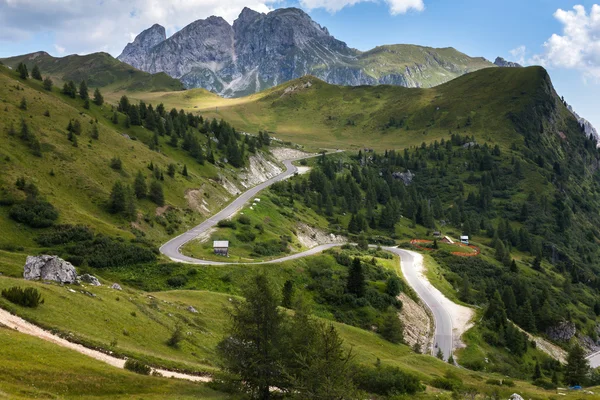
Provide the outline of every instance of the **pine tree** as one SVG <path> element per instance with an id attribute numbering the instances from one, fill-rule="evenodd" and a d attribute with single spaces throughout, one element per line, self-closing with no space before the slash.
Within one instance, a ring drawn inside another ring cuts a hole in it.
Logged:
<path id="1" fill-rule="evenodd" d="M 104 103 L 104 99 L 99 89 L 97 87 L 94 92 L 94 103 L 98 106 L 102 106 Z"/>
<path id="2" fill-rule="evenodd" d="M 172 179 L 175 175 L 176 171 L 176 166 L 172 163 L 170 163 L 167 168 L 167 173 Z"/>
<path id="3" fill-rule="evenodd" d="M 43 86 L 45 90 L 50 91 L 52 90 L 53 86 L 53 82 L 51 78 L 47 77 L 46 77 L 43 82 Z"/>
<path id="4" fill-rule="evenodd" d="M 99 139 L 99 130 L 97 124 L 93 124 L 95 125 L 92 125 L 91 134 L 91 138 L 96 140 Z"/>
<path id="5" fill-rule="evenodd" d="M 454 365 L 455 363 L 455 361 L 452 354 L 451 353 L 447 361 L 449 364 Z"/>
<path id="6" fill-rule="evenodd" d="M 136 176 L 134 183 L 134 190 L 135 196 L 139 199 L 146 197 L 147 193 L 147 187 L 146 183 L 145 178 L 141 171 L 138 171 L 138 173 Z"/>
<path id="7" fill-rule="evenodd" d="M 90 108 L 90 103 L 89 99 L 85 99 L 84 102 L 84 106 L 83 104 L 84 109 L 85 109 L 89 110 Z"/>
<path id="8" fill-rule="evenodd" d="M 266 400 L 270 399 L 270 388 L 277 385 L 281 369 L 279 354 L 283 327 L 283 315 L 279 309 L 280 301 L 273 288 L 272 284 L 265 275 L 257 275 L 251 279 L 251 284 L 242 289 L 245 300 L 233 303 L 233 309 L 230 313 L 231 323 L 227 336 L 217 347 L 226 371 L 239 376 L 245 387 L 253 393 L 255 398 Z"/>
<path id="9" fill-rule="evenodd" d="M 289 280 L 287 280 L 284 285 L 282 291 L 282 306 L 286 308 L 292 308 L 293 303 L 294 291 L 293 281 Z"/>
<path id="10" fill-rule="evenodd" d="M 187 167 L 185 164 L 182 171 L 182 176 L 187 177 L 188 177 L 188 172 Z"/>
<path id="11" fill-rule="evenodd" d="M 79 87 L 79 95 L 81 99 L 85 100 L 89 100 L 89 96 L 87 84 L 85 80 L 82 80 Z"/>
<path id="12" fill-rule="evenodd" d="M 366 287 L 366 283 L 361 260 L 357 257 L 355 257 L 349 270 L 349 274 L 347 280 L 347 291 L 352 294 L 359 298 L 364 296 Z"/>
<path id="13" fill-rule="evenodd" d="M 536 362 L 533 375 L 532 378 L 534 381 L 543 377 L 539 361 L 536 360 Z"/>
<path id="14" fill-rule="evenodd" d="M 118 118 L 118 113 L 115 111 L 113 114 L 111 121 L 113 124 L 117 125 L 119 121 Z"/>
<path id="15" fill-rule="evenodd" d="M 527 300 L 520 309 L 518 317 L 519 325 L 526 331 L 532 333 L 536 333 L 536 327 L 535 318 L 533 314 L 530 302 Z"/>
<path id="16" fill-rule="evenodd" d="M 20 109 L 25 111 L 28 108 L 27 101 L 24 96 L 21 100 L 19 107 Z"/>
<path id="17" fill-rule="evenodd" d="M 126 210 L 127 201 L 126 190 L 121 182 L 116 182 L 113 187 L 110 195 L 109 202 L 109 211 L 114 214 L 121 213 Z"/>
<path id="18" fill-rule="evenodd" d="M 149 199 L 159 206 L 164 206 L 164 195 L 162 185 L 157 181 L 155 180 L 151 182 L 148 195 Z"/>
<path id="19" fill-rule="evenodd" d="M 42 81 L 42 75 L 41 75 L 39 67 L 36 65 L 34 65 L 34 66 L 31 73 L 32 78 L 39 81 Z"/>
<path id="20" fill-rule="evenodd" d="M 384 315 L 384 320 L 383 324 L 380 329 L 379 332 L 383 338 L 392 343 L 397 344 L 404 342 L 404 338 L 403 334 L 404 328 L 403 324 L 399 317 L 395 311 L 391 310 Z"/>
<path id="21" fill-rule="evenodd" d="M 18 64 L 17 69 L 17 73 L 18 73 L 20 78 L 24 80 L 28 79 L 29 77 L 29 73 L 27 68 L 25 64 L 21 62 L 21 63 Z"/>
<path id="22" fill-rule="evenodd" d="M 25 119 L 22 119 L 21 122 L 20 138 L 24 141 L 28 141 L 32 138 L 32 134 L 30 131 Z"/>
<path id="23" fill-rule="evenodd" d="M 502 300 L 498 291 L 496 290 L 484 314 L 484 319 L 488 321 L 493 329 L 496 329 L 502 326 L 506 325 L 507 316 L 506 315 L 505 306 Z"/>
<path id="24" fill-rule="evenodd" d="M 576 343 L 569 351 L 567 357 L 567 364 L 565 367 L 564 377 L 567 384 L 571 386 L 579 385 L 583 385 L 586 383 L 588 374 L 590 369 L 589 362 L 585 357 L 584 350 Z"/>
<path id="25" fill-rule="evenodd" d="M 438 348 L 438 350 L 436 354 L 436 358 L 441 359 L 439 360 L 444 360 L 444 355 L 442 350 L 440 349 L 442 348 Z"/>

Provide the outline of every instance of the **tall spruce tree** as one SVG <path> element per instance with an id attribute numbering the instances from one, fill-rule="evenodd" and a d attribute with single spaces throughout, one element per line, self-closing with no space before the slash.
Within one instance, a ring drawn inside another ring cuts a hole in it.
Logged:
<path id="1" fill-rule="evenodd" d="M 31 73 L 32 78 L 39 81 L 42 81 L 42 76 L 39 68 L 38 65 L 34 65 L 34 66 Z"/>
<path id="2" fill-rule="evenodd" d="M 89 94 L 87 84 L 85 80 L 82 80 L 79 86 L 79 95 L 81 99 L 85 100 L 89 100 Z"/>
<path id="3" fill-rule="evenodd" d="M 365 295 L 366 283 L 362 263 L 359 257 L 355 257 L 349 269 L 349 272 L 347 280 L 347 291 L 352 294 L 360 298 Z"/>
<path id="4" fill-rule="evenodd" d="M 564 370 L 564 378 L 567 384 L 572 386 L 577 385 L 585 385 L 587 382 L 587 378 L 590 368 L 589 362 L 585 357 L 584 350 L 577 343 L 570 348 L 567 357 L 567 364 Z"/>

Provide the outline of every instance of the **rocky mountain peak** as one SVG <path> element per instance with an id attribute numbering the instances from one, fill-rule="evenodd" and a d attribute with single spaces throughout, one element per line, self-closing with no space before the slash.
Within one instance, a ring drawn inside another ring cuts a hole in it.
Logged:
<path id="1" fill-rule="evenodd" d="M 519 64 L 514 62 L 508 61 L 501 57 L 497 57 L 494 63 L 495 65 L 499 67 L 516 68 L 520 68 L 523 67 Z"/>
<path id="2" fill-rule="evenodd" d="M 166 31 L 164 27 L 158 24 L 156 24 L 137 35 L 133 42 L 127 45 L 118 59 L 136 67 L 152 48 L 166 40 Z"/>

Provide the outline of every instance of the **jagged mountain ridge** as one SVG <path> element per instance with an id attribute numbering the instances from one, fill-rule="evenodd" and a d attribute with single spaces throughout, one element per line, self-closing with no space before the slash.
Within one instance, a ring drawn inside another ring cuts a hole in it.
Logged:
<path id="1" fill-rule="evenodd" d="M 482 58 L 472 58 L 451 48 L 439 49 L 408 45 L 381 46 L 366 52 L 360 52 L 332 36 L 326 28 L 313 21 L 309 15 L 297 8 L 283 8 L 264 14 L 245 8 L 232 25 L 220 17 L 211 17 L 193 22 L 167 39 L 164 33 L 164 27 L 155 25 L 139 34 L 132 43 L 128 44 L 118 59 L 146 72 L 162 72 L 179 79 L 189 88 L 201 87 L 225 96 L 234 97 L 250 94 L 308 74 L 313 75 L 333 84 L 354 86 L 363 85 L 391 84 L 409 87 L 431 87 L 446 82 L 463 74 L 495 65 Z"/>
<path id="2" fill-rule="evenodd" d="M 522 68 L 522 65 L 519 64 L 515 62 L 508 61 L 505 59 L 501 57 L 497 57 L 495 61 L 494 62 L 495 65 L 499 67 L 516 68 Z"/>

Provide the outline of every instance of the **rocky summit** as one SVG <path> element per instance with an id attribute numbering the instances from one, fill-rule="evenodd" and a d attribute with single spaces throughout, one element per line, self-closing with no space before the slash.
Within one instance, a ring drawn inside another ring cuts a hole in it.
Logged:
<path id="1" fill-rule="evenodd" d="M 494 65 L 499 66 L 497 67 L 516 68 L 522 68 L 522 65 L 519 64 L 514 62 L 508 61 L 501 57 L 497 57 L 495 61 L 494 60 Z"/>
<path id="2" fill-rule="evenodd" d="M 307 75 L 313 75 L 333 84 L 354 86 L 361 85 L 394 84 L 409 87 L 432 87 L 446 82 L 463 74 L 495 65 L 482 58 L 472 58 L 451 48 L 438 49 L 408 45 L 380 46 L 366 53 L 353 49 L 331 35 L 328 30 L 311 19 L 309 15 L 297 8 L 278 9 L 265 14 L 245 8 L 232 25 L 220 17 L 211 17 L 193 22 L 167 39 L 163 26 L 155 25 L 139 34 L 132 43 L 128 44 L 118 59 L 146 72 L 154 73 L 163 72 L 182 81 L 187 88 L 202 88 L 230 97 L 246 95 Z"/>

